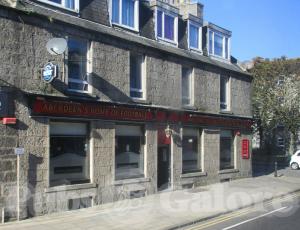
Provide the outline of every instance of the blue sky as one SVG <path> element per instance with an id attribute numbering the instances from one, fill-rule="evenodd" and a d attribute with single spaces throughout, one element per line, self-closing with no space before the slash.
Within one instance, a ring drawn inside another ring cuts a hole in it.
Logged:
<path id="1" fill-rule="evenodd" d="M 266 58 L 275 58 L 284 55 L 290 58 L 300 57 L 300 0 L 199 0 L 204 6 L 204 20 L 208 21 L 232 31 L 231 49 L 232 55 L 241 61 L 253 59 L 253 57 L 260 56 Z"/>

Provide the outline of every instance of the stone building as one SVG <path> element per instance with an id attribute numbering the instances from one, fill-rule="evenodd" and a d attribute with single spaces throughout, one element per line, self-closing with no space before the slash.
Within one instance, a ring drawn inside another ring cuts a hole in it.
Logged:
<path id="1" fill-rule="evenodd" d="M 2 1 L 0 7 L 0 118 L 0 195 L 4 201 L 6 218 L 16 218 L 19 206 L 20 218 L 97 205 L 118 200 L 150 195 L 165 189 L 175 190 L 251 176 L 251 129 L 251 76 L 239 68 L 230 52 L 231 32 L 203 19 L 203 4 L 184 2 L 125 0 L 66 0 Z M 21 153 L 18 168 L 16 152 Z M 59 46 L 64 48 L 66 42 L 66 48 L 61 54 Z M 17 175 L 19 171 L 19 187 L 17 187 Z M 18 190 L 20 198 L 18 204 Z"/>

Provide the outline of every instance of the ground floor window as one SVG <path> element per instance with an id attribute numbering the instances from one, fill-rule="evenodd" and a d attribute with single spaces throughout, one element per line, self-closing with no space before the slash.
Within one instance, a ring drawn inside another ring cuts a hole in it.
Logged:
<path id="1" fill-rule="evenodd" d="M 144 150 L 143 152 L 144 146 L 144 134 L 142 126 L 116 125 L 115 149 L 115 176 L 116 180 L 134 178 L 144 177 Z"/>
<path id="2" fill-rule="evenodd" d="M 89 153 L 88 136 L 87 134 L 88 128 L 86 123 L 77 123 L 73 122 L 68 123 L 62 122 L 51 122 L 50 127 L 50 186 L 64 185 L 69 184 L 74 184 L 89 183 L 90 181 Z"/>
<path id="3" fill-rule="evenodd" d="M 233 169 L 234 167 L 234 141 L 233 132 L 229 130 L 222 130 L 220 134 L 220 170 L 229 169 Z"/>
<path id="4" fill-rule="evenodd" d="M 200 135 L 200 130 L 198 129 L 186 128 L 183 129 L 182 148 L 182 171 L 183 173 L 187 173 L 201 171 L 201 166 Z"/>

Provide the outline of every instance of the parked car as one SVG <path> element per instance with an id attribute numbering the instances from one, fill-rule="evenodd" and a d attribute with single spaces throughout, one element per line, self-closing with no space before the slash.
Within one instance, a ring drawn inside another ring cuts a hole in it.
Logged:
<path id="1" fill-rule="evenodd" d="M 297 150 L 292 156 L 290 161 L 290 165 L 292 169 L 296 170 L 299 169 L 300 163 L 300 150 Z"/>

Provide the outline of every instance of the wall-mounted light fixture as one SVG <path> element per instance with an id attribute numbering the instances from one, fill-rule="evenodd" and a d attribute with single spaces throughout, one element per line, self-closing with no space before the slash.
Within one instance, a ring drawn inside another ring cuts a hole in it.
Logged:
<path id="1" fill-rule="evenodd" d="M 167 138 L 170 138 L 173 132 L 172 128 L 171 130 L 169 125 L 167 125 L 167 127 L 165 130 L 165 134 Z"/>

